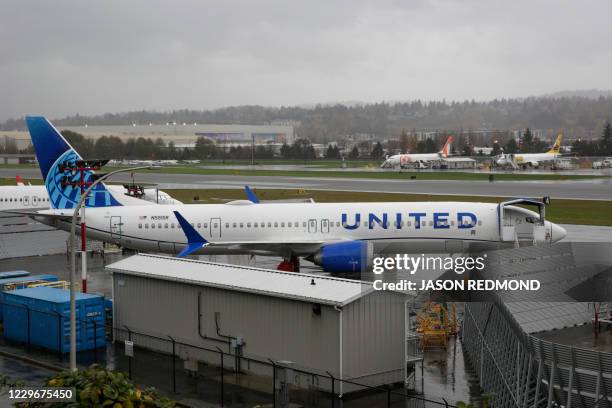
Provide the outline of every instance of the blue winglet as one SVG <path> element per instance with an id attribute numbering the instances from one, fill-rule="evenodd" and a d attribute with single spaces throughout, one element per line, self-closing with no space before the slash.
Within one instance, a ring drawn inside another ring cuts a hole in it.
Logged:
<path id="1" fill-rule="evenodd" d="M 203 247 L 207 246 L 210 243 L 204 239 L 191 225 L 178 211 L 173 211 L 173 212 L 179 223 L 184 233 L 187 238 L 188 244 L 177 256 L 182 258 Z"/>
<path id="2" fill-rule="evenodd" d="M 248 185 L 245 185 L 245 189 L 247 196 L 248 200 L 254 203 L 260 203 L 260 201 L 253 191 L 250 189 Z"/>

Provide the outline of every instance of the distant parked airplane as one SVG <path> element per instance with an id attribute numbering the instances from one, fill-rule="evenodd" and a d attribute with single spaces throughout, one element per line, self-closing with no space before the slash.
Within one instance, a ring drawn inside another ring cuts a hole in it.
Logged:
<path id="1" fill-rule="evenodd" d="M 513 168 L 517 169 L 522 167 L 524 169 L 528 167 L 537 168 L 539 167 L 541 163 L 555 161 L 562 156 L 560 150 L 562 138 L 562 134 L 559 134 L 552 148 L 548 151 L 544 153 L 525 153 L 507 154 L 503 153 L 498 156 L 496 160 L 496 165 L 503 167 L 509 166 Z"/>
<path id="2" fill-rule="evenodd" d="M 440 160 L 449 156 L 450 152 L 450 147 L 453 141 L 453 137 L 449 136 L 443 147 L 439 152 L 435 153 L 398 154 L 386 157 L 385 161 L 381 165 L 382 168 L 391 168 L 398 167 L 403 168 L 416 165 L 420 168 L 425 168 L 431 162 Z"/>

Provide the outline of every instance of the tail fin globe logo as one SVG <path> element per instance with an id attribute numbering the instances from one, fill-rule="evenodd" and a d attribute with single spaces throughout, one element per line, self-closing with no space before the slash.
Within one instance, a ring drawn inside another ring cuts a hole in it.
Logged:
<path id="1" fill-rule="evenodd" d="M 80 173 L 65 171 L 60 165 L 67 163 L 76 163 L 81 157 L 45 117 L 25 117 L 42 175 L 49 195 L 51 207 L 55 209 L 70 209 L 75 207 L 80 197 L 80 186 L 76 183 L 80 182 Z M 121 205 L 111 194 L 101 182 L 94 189 L 85 203 L 85 207 L 96 207 L 117 206 Z M 91 182 L 93 173 L 89 171 L 84 171 L 84 181 L 87 183 Z"/>

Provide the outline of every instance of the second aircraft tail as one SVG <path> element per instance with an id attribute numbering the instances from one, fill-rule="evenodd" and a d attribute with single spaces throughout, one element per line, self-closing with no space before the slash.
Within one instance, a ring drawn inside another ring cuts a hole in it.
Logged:
<path id="1" fill-rule="evenodd" d="M 76 185 L 80 180 L 79 172 L 71 172 L 65 167 L 74 167 L 78 161 L 83 159 L 61 134 L 44 116 L 27 116 L 26 121 L 45 185 L 49 195 L 51 209 L 67 209 L 74 208 L 80 199 L 80 186 Z M 121 205 L 117 200 L 108 190 L 104 184 L 100 183 L 95 187 L 85 205 L 89 207 L 98 207 L 117 206 Z M 92 182 L 93 171 L 84 171 L 84 182 Z"/>

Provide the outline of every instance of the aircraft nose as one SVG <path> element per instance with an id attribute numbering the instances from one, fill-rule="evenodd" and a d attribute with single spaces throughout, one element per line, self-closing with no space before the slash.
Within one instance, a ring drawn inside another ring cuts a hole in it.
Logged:
<path id="1" fill-rule="evenodd" d="M 551 226 L 552 242 L 557 242 L 561 240 L 567 236 L 567 232 L 564 228 L 557 224 L 553 223 L 552 224 Z"/>

